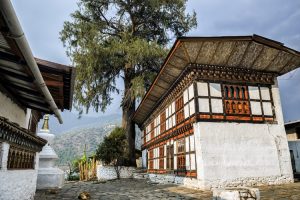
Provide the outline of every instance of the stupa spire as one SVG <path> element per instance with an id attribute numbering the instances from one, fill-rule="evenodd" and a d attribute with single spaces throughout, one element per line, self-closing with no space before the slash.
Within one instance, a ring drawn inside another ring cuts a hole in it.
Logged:
<path id="1" fill-rule="evenodd" d="M 49 116 L 47 113 L 44 118 L 43 127 L 42 125 L 42 130 L 49 130 Z"/>

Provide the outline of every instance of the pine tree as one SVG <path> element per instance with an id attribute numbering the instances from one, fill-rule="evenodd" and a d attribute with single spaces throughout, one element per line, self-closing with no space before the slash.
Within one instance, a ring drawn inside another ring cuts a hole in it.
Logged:
<path id="1" fill-rule="evenodd" d="M 187 0 L 80 0 L 78 4 L 78 10 L 71 14 L 72 20 L 65 22 L 60 38 L 67 49 L 67 54 L 75 65 L 77 74 L 75 86 L 74 101 L 75 107 L 82 113 L 84 108 L 87 112 L 91 108 L 98 112 L 98 110 L 104 111 L 112 101 L 111 94 L 115 92 L 124 94 L 121 105 L 123 113 L 122 118 L 122 127 L 125 129 L 129 146 L 129 158 L 132 164 L 135 165 L 135 127 L 132 119 L 135 109 L 136 103 L 136 99 L 143 96 L 153 80 L 159 69 L 168 51 L 167 44 L 176 37 L 182 36 L 197 25 L 195 11 L 191 14 L 186 13 L 186 4 Z M 117 87 L 116 82 L 117 78 L 122 78 L 124 82 L 124 91 Z"/>

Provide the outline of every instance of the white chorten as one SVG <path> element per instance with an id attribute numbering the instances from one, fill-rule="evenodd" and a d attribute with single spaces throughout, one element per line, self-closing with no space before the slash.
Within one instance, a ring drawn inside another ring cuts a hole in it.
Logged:
<path id="1" fill-rule="evenodd" d="M 57 154 L 55 152 L 51 146 L 52 143 L 55 136 L 55 135 L 50 133 L 49 128 L 49 115 L 45 115 L 44 122 L 42 128 L 38 134 L 38 136 L 48 141 L 48 142 L 43 148 L 39 155 L 39 165 L 37 181 L 37 189 L 41 189 L 60 188 L 63 186 L 64 182 L 64 172 L 57 167 L 55 166 L 55 162 L 58 158 Z"/>

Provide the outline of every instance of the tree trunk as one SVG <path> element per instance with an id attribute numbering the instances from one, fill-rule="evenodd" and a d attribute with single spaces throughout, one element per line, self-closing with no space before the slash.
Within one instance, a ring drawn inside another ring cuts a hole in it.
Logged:
<path id="1" fill-rule="evenodd" d="M 123 115 L 122 116 L 122 126 L 125 130 L 129 147 L 129 155 L 128 159 L 130 163 L 128 163 L 132 166 L 136 166 L 135 151 L 135 125 L 132 119 L 133 116 L 135 111 L 135 99 L 132 95 L 130 90 L 132 77 L 134 72 L 132 69 L 128 69 L 124 70 L 124 87 L 125 85 L 124 96 L 122 106 Z"/>

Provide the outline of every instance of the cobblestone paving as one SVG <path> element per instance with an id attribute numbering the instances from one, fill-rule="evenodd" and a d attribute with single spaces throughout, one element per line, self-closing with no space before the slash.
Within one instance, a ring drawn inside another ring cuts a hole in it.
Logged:
<path id="1" fill-rule="evenodd" d="M 258 187 L 260 191 L 261 197 L 262 200 L 300 200 L 300 182 L 296 182 L 296 183 L 282 185 L 268 186 L 264 186 Z"/>
<path id="2" fill-rule="evenodd" d="M 52 199 L 59 200 L 69 200 L 78 199 L 78 194 L 84 191 L 89 192 L 91 196 L 91 200 L 96 199 L 104 200 L 109 199 L 117 200 L 140 199 L 185 199 L 204 199 L 202 200 L 212 199 L 212 193 L 209 191 L 205 191 L 189 189 L 181 186 L 171 185 L 162 185 L 160 184 L 156 185 L 150 184 L 145 180 L 122 179 L 124 180 L 109 181 L 105 183 L 81 182 L 76 182 L 66 183 L 62 189 L 55 191 L 40 190 L 36 192 L 35 200 L 48 200 Z M 296 183 L 284 185 L 270 186 L 264 186 L 258 187 L 260 190 L 262 200 L 300 200 L 300 182 Z"/>
<path id="3" fill-rule="evenodd" d="M 35 198 L 35 200 L 44 200 L 55 199 L 70 200 L 77 199 L 80 192 L 86 191 L 90 193 L 91 199 L 109 200 L 110 199 L 117 200 L 140 199 L 138 200 L 147 199 L 201 199 L 211 199 L 212 194 L 208 191 L 203 191 L 190 189 L 179 186 L 172 185 L 150 184 L 145 180 L 124 179 L 122 180 L 109 181 L 105 183 L 101 183 L 83 182 L 67 183 L 62 189 L 57 191 L 57 194 L 49 194 L 52 192 L 46 191 L 37 191 Z"/>

